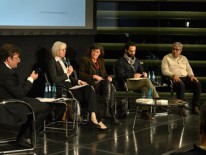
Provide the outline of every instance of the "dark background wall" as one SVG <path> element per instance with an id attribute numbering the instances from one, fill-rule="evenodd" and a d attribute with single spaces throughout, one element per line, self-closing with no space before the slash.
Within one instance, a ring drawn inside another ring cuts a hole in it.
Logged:
<path id="1" fill-rule="evenodd" d="M 1 46 L 6 43 L 9 43 L 14 44 L 17 46 L 22 50 L 21 61 L 17 69 L 18 74 L 21 75 L 21 80 L 23 80 L 28 76 L 29 76 L 35 63 L 37 62 L 37 53 L 41 52 L 42 48 L 46 48 L 49 52 L 52 46 L 55 41 L 62 41 L 66 43 L 69 49 L 72 49 L 72 51 L 77 53 L 75 59 L 78 61 L 80 57 L 81 57 L 86 54 L 87 51 L 89 47 L 94 41 L 94 36 L 92 35 L 66 35 L 62 36 L 58 35 L 52 36 L 44 36 L 46 35 L 38 36 L 33 35 L 29 36 L 25 36 L 0 36 L 0 46 Z M 71 52 L 71 51 L 68 50 L 67 52 Z"/>

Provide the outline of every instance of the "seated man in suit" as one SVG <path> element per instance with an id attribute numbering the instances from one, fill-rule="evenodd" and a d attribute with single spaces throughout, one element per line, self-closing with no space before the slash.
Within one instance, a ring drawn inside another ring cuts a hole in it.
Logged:
<path id="1" fill-rule="evenodd" d="M 38 74 L 33 71 L 30 76 L 29 76 L 25 82 L 21 83 L 17 73 L 15 72 L 14 68 L 17 68 L 17 66 L 20 61 L 20 49 L 15 46 L 15 45 L 10 44 L 6 44 L 1 47 L 0 52 L 0 99 L 4 100 L 5 99 L 18 99 L 26 102 L 31 105 L 35 114 L 36 121 L 35 124 L 36 128 L 36 132 L 38 133 L 42 130 L 44 120 L 46 119 L 50 111 L 50 106 L 46 103 L 42 103 L 35 99 L 26 97 L 27 92 L 32 88 L 33 81 L 37 79 L 38 78 Z M 17 142 L 21 145 L 28 146 L 32 146 L 32 142 L 31 139 L 32 137 L 30 129 L 31 122 L 32 121 L 28 120 L 21 123 L 24 123 L 21 127 L 17 137 Z M 20 110 L 15 112 L 15 114 L 20 114 L 23 112 L 29 112 L 24 109 L 24 107 L 20 108 L 18 107 L 16 110 L 16 106 L 8 106 L 8 111 Z M 1 121 L 2 122 L 8 121 L 1 118 L 0 122 Z M 12 124 L 10 125 L 14 125 L 16 124 Z M 9 124 L 9 122 L 6 123 Z"/>
<path id="2" fill-rule="evenodd" d="M 140 90 L 145 91 L 145 88 L 151 90 L 152 96 L 154 98 L 159 98 L 159 96 L 155 88 L 151 82 L 147 77 L 147 73 L 143 71 L 143 68 L 140 63 L 139 59 L 135 57 L 136 49 L 136 44 L 133 42 L 129 42 L 125 44 L 125 51 L 124 56 L 121 57 L 117 62 L 115 66 L 116 74 L 118 83 L 123 87 L 123 83 L 126 82 L 129 90 L 135 91 L 136 90 Z M 147 111 L 148 110 L 143 110 L 142 112 L 142 116 L 147 118 L 148 119 L 152 118 L 151 117 Z M 128 78 L 139 78 L 141 77 L 145 77 L 145 79 L 141 80 L 128 80 Z M 148 92 L 147 90 L 146 94 Z"/>
<path id="3" fill-rule="evenodd" d="M 163 57 L 161 66 L 162 72 L 163 75 L 171 78 L 173 83 L 173 87 L 176 92 L 176 95 L 178 99 L 184 99 L 184 95 L 185 91 L 186 88 L 190 89 L 193 93 L 192 106 L 192 113 L 195 114 L 199 115 L 199 110 L 198 105 L 200 100 L 201 86 L 200 82 L 198 80 L 195 76 L 187 58 L 183 55 L 181 54 L 182 52 L 183 46 L 180 42 L 176 42 L 172 44 L 172 49 L 171 53 L 168 54 Z M 187 116 L 186 115 L 185 110 L 183 108 L 183 115 Z"/>

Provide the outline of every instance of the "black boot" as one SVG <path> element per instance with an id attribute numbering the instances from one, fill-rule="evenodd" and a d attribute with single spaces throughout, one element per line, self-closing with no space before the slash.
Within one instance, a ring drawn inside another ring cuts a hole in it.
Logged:
<path id="1" fill-rule="evenodd" d="M 109 81 L 104 80 L 103 83 L 104 81 L 103 86 L 103 94 L 105 102 L 105 106 L 104 115 L 105 118 L 111 118 L 110 107 L 111 109 L 111 87 Z"/>
<path id="2" fill-rule="evenodd" d="M 111 103 L 107 102 L 105 104 L 104 117 L 107 118 L 111 118 L 110 109 L 110 104 Z"/>

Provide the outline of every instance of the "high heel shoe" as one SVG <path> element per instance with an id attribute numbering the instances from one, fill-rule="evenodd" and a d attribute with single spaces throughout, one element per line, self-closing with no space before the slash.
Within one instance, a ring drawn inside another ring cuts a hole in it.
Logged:
<path id="1" fill-rule="evenodd" d="M 108 126 L 107 128 L 101 128 L 101 126 L 100 125 L 95 123 L 90 120 L 90 124 L 96 129 L 100 131 L 107 131 L 108 130 Z"/>
<path id="2" fill-rule="evenodd" d="M 99 124 L 95 123 L 90 120 L 90 124 L 96 129 L 100 129 L 101 127 Z"/>

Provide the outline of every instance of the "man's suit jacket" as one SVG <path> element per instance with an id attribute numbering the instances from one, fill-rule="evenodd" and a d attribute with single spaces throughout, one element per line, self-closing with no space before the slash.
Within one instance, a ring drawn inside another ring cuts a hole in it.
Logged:
<path id="1" fill-rule="evenodd" d="M 98 72 L 97 74 L 96 69 L 94 63 L 93 63 L 91 58 L 89 57 L 83 57 L 80 64 L 79 69 L 79 77 L 80 79 L 85 81 L 89 84 L 94 86 L 95 82 L 95 81 L 92 77 L 92 75 L 98 75 Z M 98 58 L 97 60 L 99 65 L 100 72 L 100 76 L 104 78 L 105 79 L 107 79 L 108 76 L 106 72 L 104 61 L 102 58 Z"/>
<path id="2" fill-rule="evenodd" d="M 12 69 L 8 68 L 5 64 L 6 63 L 1 62 L 0 65 L 0 99 L 21 99 L 26 96 L 26 95 L 30 89 L 31 89 L 33 84 L 29 81 L 27 80 L 21 84 L 20 83 L 19 78 L 16 72 Z"/>
<path id="3" fill-rule="evenodd" d="M 0 98 L 1 100 L 8 99 L 23 99 L 28 91 L 31 89 L 32 85 L 33 84 L 29 81 L 28 80 L 21 84 L 19 82 L 19 78 L 18 76 L 13 69 L 9 69 L 3 62 L 0 62 Z M 5 105 L 0 105 L 0 122 L 4 124 L 13 125 L 19 125 L 25 123 L 28 110 L 24 108 L 26 107 L 16 104 L 17 105 L 7 104 Z"/>
<path id="4" fill-rule="evenodd" d="M 65 80 L 69 79 L 68 78 L 67 74 L 65 74 L 59 62 L 57 61 L 53 58 L 51 58 L 48 62 L 48 67 L 47 65 L 48 70 L 48 74 L 50 82 L 55 83 L 56 86 L 59 87 L 66 87 L 68 89 L 72 87 L 73 86 L 78 85 L 78 80 L 71 76 L 69 78 L 71 82 L 66 82 Z"/>

